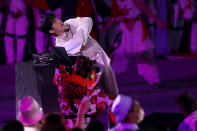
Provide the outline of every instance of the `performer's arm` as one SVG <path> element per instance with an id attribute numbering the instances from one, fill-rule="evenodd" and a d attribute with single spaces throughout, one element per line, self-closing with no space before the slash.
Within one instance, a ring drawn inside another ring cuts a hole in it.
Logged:
<path id="1" fill-rule="evenodd" d="M 83 44 L 85 44 L 88 37 L 91 31 L 93 26 L 93 22 L 91 18 L 89 17 L 78 17 L 76 18 L 67 20 L 67 21 L 64 22 L 71 25 L 72 25 L 77 28 L 77 30 L 81 29 L 83 33 L 84 40 Z"/>
<path id="2" fill-rule="evenodd" d="M 75 127 L 80 127 L 78 128 L 84 129 L 85 128 L 84 124 L 85 118 L 85 114 L 89 109 L 90 108 L 89 101 L 87 97 L 84 97 L 81 102 L 79 108 L 77 115 L 77 119 L 76 122 Z"/>
<path id="3" fill-rule="evenodd" d="M 79 17 L 79 22 L 83 32 L 84 40 L 86 41 L 91 31 L 93 26 L 93 22 L 91 18 L 89 17 Z M 85 43 L 86 42 L 82 43 L 85 44 Z"/>
<path id="4" fill-rule="evenodd" d="M 39 9 L 43 10 L 47 10 L 48 9 L 48 5 L 46 0 L 24 0 L 24 1 L 26 4 Z"/>

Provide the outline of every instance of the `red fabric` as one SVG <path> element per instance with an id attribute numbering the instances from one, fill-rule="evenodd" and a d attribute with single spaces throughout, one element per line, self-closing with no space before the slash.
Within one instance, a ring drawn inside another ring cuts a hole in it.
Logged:
<path id="1" fill-rule="evenodd" d="M 79 17 L 88 17 L 86 16 L 90 17 L 93 16 L 93 11 L 92 6 L 90 0 L 78 0 L 78 2 L 76 10 L 76 16 Z"/>
<path id="2" fill-rule="evenodd" d="M 32 1 L 28 4 L 31 6 L 42 10 L 47 10 L 48 8 L 49 10 L 48 5 L 46 0 L 36 0 Z"/>
<path id="3" fill-rule="evenodd" d="M 91 1 L 89 0 L 78 0 L 76 11 L 76 17 L 89 17 L 93 18 L 94 16 L 93 7 L 92 9 Z M 96 29 L 93 25 L 93 28 L 90 34 L 91 37 L 97 40 L 98 40 L 98 34 Z"/>
<path id="4" fill-rule="evenodd" d="M 90 106 L 93 105 L 92 107 L 94 108 L 94 106 L 96 110 L 91 110 L 88 112 L 94 113 L 98 110 L 102 110 L 106 111 L 111 105 L 111 102 L 108 106 L 107 102 L 108 103 L 111 101 L 101 87 L 97 86 L 96 86 L 91 90 L 88 89 L 87 85 L 88 79 L 86 79 L 74 73 L 72 74 L 71 75 L 66 72 L 66 70 L 65 66 L 60 65 L 57 69 L 56 67 L 56 71 L 53 82 L 54 82 L 55 85 L 57 85 L 58 89 L 58 100 L 60 104 L 60 109 L 63 115 L 76 115 L 76 113 L 73 109 L 70 104 L 71 100 L 73 103 L 73 107 L 74 105 L 77 110 L 78 108 L 80 103 L 84 96 L 87 96 L 90 100 Z M 94 75 L 90 77 L 93 79 L 96 78 Z M 73 123 L 75 123 L 74 120 Z M 95 106 L 96 104 L 96 108 Z"/>
<path id="5" fill-rule="evenodd" d="M 191 8 L 192 6 L 192 0 L 188 0 L 189 3 L 187 7 L 185 8 Z"/>
<path id="6" fill-rule="evenodd" d="M 111 16 L 117 17 L 115 16 L 120 16 L 124 15 L 124 12 L 121 8 L 120 10 L 117 4 L 117 0 L 112 0 L 112 3 Z"/>
<path id="7" fill-rule="evenodd" d="M 143 28 L 143 40 L 142 38 L 143 41 L 146 40 L 147 36 L 148 36 L 148 32 L 146 28 L 145 22 L 142 20 L 141 20 Z"/>
<path id="8" fill-rule="evenodd" d="M 109 115 L 113 123 L 114 122 L 116 125 L 117 123 L 116 118 L 114 114 L 111 112 L 109 112 Z"/>

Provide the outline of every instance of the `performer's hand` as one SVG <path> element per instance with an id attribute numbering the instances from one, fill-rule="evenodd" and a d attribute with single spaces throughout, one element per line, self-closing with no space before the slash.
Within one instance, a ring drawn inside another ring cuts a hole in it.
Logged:
<path id="1" fill-rule="evenodd" d="M 78 115 L 85 115 L 85 112 L 86 114 L 89 109 L 90 108 L 89 101 L 88 97 L 85 96 L 82 100 L 79 107 Z"/>

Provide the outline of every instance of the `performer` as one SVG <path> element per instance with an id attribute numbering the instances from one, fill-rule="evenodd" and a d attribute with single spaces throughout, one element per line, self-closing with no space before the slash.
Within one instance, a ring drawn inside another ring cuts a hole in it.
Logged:
<path id="1" fill-rule="evenodd" d="M 111 97 L 116 97 L 118 94 L 118 89 L 115 77 L 110 65 L 110 59 L 99 45 L 97 41 L 90 37 L 89 33 L 91 32 L 92 27 L 93 23 L 91 18 L 87 17 L 79 17 L 67 20 L 64 23 L 53 14 L 51 13 L 52 14 L 47 14 L 43 19 L 42 23 L 41 24 L 41 29 L 43 32 L 55 35 L 56 41 L 56 46 L 59 47 L 64 47 L 69 56 L 76 56 L 80 55 L 87 56 L 89 59 L 94 60 L 99 64 L 104 67 L 104 70 L 102 78 L 101 77 L 103 83 L 103 87 L 106 93 Z"/>
<path id="2" fill-rule="evenodd" d="M 27 5 L 25 4 L 23 0 L 11 0 L 9 4 L 9 8 L 10 7 L 7 21 L 5 29 L 5 38 L 4 36 L 6 55 L 7 59 L 6 63 L 12 63 L 16 61 L 22 61 L 24 56 L 24 47 L 25 49 L 26 36 L 28 27 L 28 23 L 26 13 L 26 9 Z M 16 36 L 16 58 L 15 55 L 15 50 L 14 46 L 15 42 L 14 43 L 15 38 Z M 22 27 L 21 25 L 22 23 Z"/>
<path id="3" fill-rule="evenodd" d="M 78 56 L 74 66 L 74 69 L 72 73 L 68 73 L 67 71 L 67 67 L 63 65 L 60 65 L 56 68 L 54 80 L 54 84 L 57 85 L 58 89 L 58 100 L 60 104 L 60 109 L 62 114 L 66 120 L 66 124 L 68 128 L 73 128 L 76 122 L 77 116 L 78 114 L 78 117 L 84 117 L 80 114 L 76 113 L 81 109 L 79 109 L 81 101 L 82 101 L 86 96 L 89 101 L 90 108 L 86 114 L 86 117 L 84 123 L 86 127 L 91 118 L 96 118 L 101 115 L 99 111 L 103 111 L 107 113 L 104 116 L 106 120 L 101 120 L 107 122 L 105 123 L 108 127 L 108 121 L 107 117 L 108 118 L 107 110 L 111 108 L 112 101 L 104 91 L 100 85 L 98 84 L 100 79 L 101 73 L 101 71 L 96 61 L 92 61 L 88 58 L 84 56 Z"/>
<path id="4" fill-rule="evenodd" d="M 119 28 L 117 31 L 117 37 L 120 37 L 120 40 L 115 40 L 114 45 L 119 45 L 115 51 L 114 50 L 112 65 L 113 68 L 115 73 L 117 73 L 117 74 L 126 70 L 128 66 L 128 60 L 127 56 L 130 55 L 135 55 L 137 64 L 138 74 L 142 76 L 149 84 L 155 86 L 159 85 L 160 79 L 159 81 L 159 76 L 158 72 L 157 67 L 153 58 L 153 47 L 154 49 L 152 42 L 148 37 L 148 35 L 144 22 L 142 18 L 142 12 L 143 12 L 150 17 L 160 25 L 160 26 L 165 27 L 165 24 L 159 21 L 155 16 L 145 5 L 143 0 L 112 0 L 112 12 L 111 16 L 112 16 L 108 23 L 102 30 L 105 30 L 111 26 L 115 21 L 119 21 Z M 117 39 L 116 36 L 115 39 Z"/>
<path id="5" fill-rule="evenodd" d="M 180 53 L 190 53 L 190 41 L 191 33 L 192 21 L 194 13 L 194 11 L 193 0 L 178 0 L 178 4 L 181 12 L 184 19 L 183 32 L 182 36 L 179 51 L 180 49 Z"/>
<path id="6" fill-rule="evenodd" d="M 78 0 L 77 4 L 76 13 L 76 17 L 90 17 L 94 20 L 93 18 L 95 17 L 94 14 L 91 2 L 91 0 Z M 90 36 L 96 40 L 98 40 L 98 34 L 97 29 L 94 21 L 93 25 L 90 35 Z"/>

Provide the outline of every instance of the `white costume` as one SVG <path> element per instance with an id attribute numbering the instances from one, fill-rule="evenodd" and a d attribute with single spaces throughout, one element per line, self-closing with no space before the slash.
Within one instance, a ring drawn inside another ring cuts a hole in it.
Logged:
<path id="1" fill-rule="evenodd" d="M 159 83 L 159 78 L 157 68 L 155 64 L 152 56 L 153 54 L 153 49 L 154 47 L 151 41 L 147 36 L 144 26 L 143 22 L 140 17 L 141 13 L 140 9 L 130 0 L 120 1 L 122 0 L 117 0 L 117 4 L 120 10 L 121 9 L 128 9 L 129 11 L 128 15 L 124 16 L 120 16 L 120 23 L 119 27 L 118 32 L 122 32 L 120 46 L 115 50 L 114 54 L 114 58 L 112 64 L 112 69 L 113 67 L 115 73 L 125 72 L 128 66 L 128 59 L 125 55 L 132 55 L 130 54 L 136 55 L 137 64 L 138 74 L 143 76 L 146 81 L 150 84 Z M 132 30 L 129 30 L 124 22 L 124 18 L 125 19 L 133 20 L 135 22 L 132 28 Z"/>
<path id="2" fill-rule="evenodd" d="M 78 17 L 74 19 L 70 19 L 64 22 L 64 23 L 66 26 L 70 26 L 71 31 L 68 32 L 56 37 L 56 46 L 63 47 L 64 47 L 68 54 L 68 55 L 72 56 L 73 55 L 79 55 L 81 54 L 88 57 L 92 60 L 96 60 L 97 62 L 98 63 L 104 67 L 105 69 L 103 73 L 104 83 L 104 89 L 108 94 L 114 96 L 112 97 L 116 97 L 118 94 L 118 90 L 116 82 L 115 77 L 111 68 L 110 63 L 110 59 L 103 50 L 100 46 L 97 41 L 90 37 L 89 34 L 91 31 L 93 23 L 91 18 L 87 17 L 81 17 L 83 18 Z"/>
<path id="3" fill-rule="evenodd" d="M 17 61 L 21 61 L 23 60 L 25 44 L 26 40 L 27 29 L 28 27 L 28 23 L 26 15 L 26 6 L 23 1 L 24 0 L 11 0 L 9 5 L 10 9 L 8 16 L 8 17 L 5 30 L 6 32 L 6 34 L 4 38 L 5 44 L 6 55 L 7 59 L 7 63 L 11 63 L 15 61 L 15 58 L 16 58 L 16 62 Z M 14 18 L 12 15 L 12 13 L 18 13 L 16 12 L 21 11 L 21 16 L 17 17 L 19 18 Z M 16 57 L 15 57 L 15 54 L 14 37 L 16 37 Z"/>

